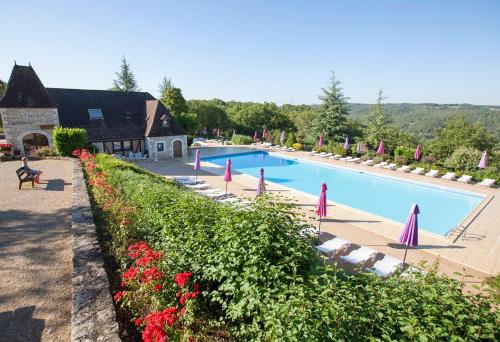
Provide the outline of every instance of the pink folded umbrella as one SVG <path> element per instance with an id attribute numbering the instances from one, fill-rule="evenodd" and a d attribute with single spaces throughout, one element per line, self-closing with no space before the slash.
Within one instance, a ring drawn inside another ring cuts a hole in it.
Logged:
<path id="1" fill-rule="evenodd" d="M 258 181 L 257 191 L 257 195 L 260 195 L 264 193 L 265 191 L 265 183 L 264 174 L 264 170 L 262 167 L 260 170 L 259 183 Z"/>
<path id="2" fill-rule="evenodd" d="M 225 174 L 224 175 L 224 180 L 226 183 L 226 196 L 227 194 L 228 183 L 232 181 L 231 164 L 231 159 L 228 158 L 226 162 Z"/>
<path id="3" fill-rule="evenodd" d="M 326 194 L 327 188 L 326 182 L 321 185 L 321 192 L 319 198 L 318 205 L 317 203 L 316 213 L 319 217 L 319 221 L 318 234 L 319 235 L 321 224 L 321 219 L 322 217 L 326 217 L 327 213 L 327 198 Z"/>
<path id="4" fill-rule="evenodd" d="M 262 140 L 265 141 L 267 136 L 267 133 L 266 128 L 263 128 L 262 135 Z"/>
<path id="5" fill-rule="evenodd" d="M 487 151 L 485 151 L 487 150 L 483 151 L 481 159 L 478 166 L 479 168 L 484 169 L 487 167 Z"/>
<path id="6" fill-rule="evenodd" d="M 377 154 L 381 154 L 381 155 L 385 154 L 385 152 L 384 143 L 382 139 L 381 141 L 378 148 L 376 152 Z"/>
<path id="7" fill-rule="evenodd" d="M 254 136 L 253 138 L 254 142 L 258 142 L 259 138 L 258 140 L 258 133 L 256 132 L 255 131 Z"/>
<path id="8" fill-rule="evenodd" d="M 421 149 L 420 145 L 418 145 L 415 151 L 414 156 L 414 160 L 416 161 L 420 160 L 421 154 Z"/>
<path id="9" fill-rule="evenodd" d="M 348 136 L 346 136 L 345 141 L 343 147 L 345 150 L 349 149 L 349 145 L 350 147 L 349 143 Z"/>
<path id="10" fill-rule="evenodd" d="M 196 184 L 197 182 L 197 178 L 198 172 L 201 168 L 200 161 L 200 151 L 197 149 L 195 153 L 194 170 L 196 171 L 195 182 Z"/>
<path id="11" fill-rule="evenodd" d="M 322 133 L 319 138 L 318 145 L 320 148 L 324 145 L 324 138 Z"/>
<path id="12" fill-rule="evenodd" d="M 281 134 L 280 141 L 281 145 L 283 145 L 286 139 L 285 132 L 286 131 L 282 131 Z"/>
<path id="13" fill-rule="evenodd" d="M 419 208 L 417 204 L 413 204 L 399 240 L 400 243 L 406 245 L 405 253 L 403 263 L 404 264 L 406 258 L 408 247 L 411 246 L 415 247 L 418 246 L 418 219 L 417 215 L 420 213 Z"/>

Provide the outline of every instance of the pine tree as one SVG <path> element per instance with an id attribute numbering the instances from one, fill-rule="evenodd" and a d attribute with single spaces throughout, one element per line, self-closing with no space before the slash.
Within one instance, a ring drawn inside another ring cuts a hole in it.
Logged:
<path id="1" fill-rule="evenodd" d="M 383 89 L 381 88 L 378 93 L 378 96 L 375 104 L 371 106 L 370 111 L 367 117 L 368 124 L 365 131 L 365 138 L 368 143 L 373 147 L 378 146 L 381 140 L 384 140 L 386 143 L 391 141 L 393 137 L 395 129 L 392 125 L 392 120 L 389 114 L 385 111 L 385 107 L 383 101 L 387 98 L 383 94 Z"/>
<path id="2" fill-rule="evenodd" d="M 130 67 L 130 64 L 128 64 L 125 57 L 122 57 L 121 72 L 115 72 L 117 79 L 113 80 L 114 86 L 109 90 L 120 91 L 139 91 L 135 77 Z"/>
<path id="3" fill-rule="evenodd" d="M 332 140 L 341 142 L 344 138 L 346 117 L 349 113 L 349 109 L 347 99 L 344 95 L 339 81 L 337 80 L 333 71 L 330 80 L 330 84 L 328 88 L 322 88 L 323 95 L 319 97 L 322 102 L 316 115 L 313 121 L 313 130 L 316 136 L 323 134 Z"/>
<path id="4" fill-rule="evenodd" d="M 174 116 L 179 116 L 184 113 L 188 112 L 188 106 L 186 101 L 183 96 L 180 88 L 170 86 L 162 95 L 160 100 L 170 111 Z"/>

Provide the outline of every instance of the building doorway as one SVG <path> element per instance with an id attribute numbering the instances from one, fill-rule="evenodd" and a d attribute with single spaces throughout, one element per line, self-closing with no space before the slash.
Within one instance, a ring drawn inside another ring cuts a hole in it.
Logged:
<path id="1" fill-rule="evenodd" d="M 176 140 L 173 144 L 173 154 L 174 158 L 178 157 L 182 157 L 182 142 L 178 140 Z"/>
<path id="2" fill-rule="evenodd" d="M 37 133 L 31 133 L 24 136 L 22 141 L 23 143 L 24 151 L 26 155 L 30 155 L 36 150 L 43 147 L 48 147 L 49 145 L 48 139 L 46 135 Z"/>

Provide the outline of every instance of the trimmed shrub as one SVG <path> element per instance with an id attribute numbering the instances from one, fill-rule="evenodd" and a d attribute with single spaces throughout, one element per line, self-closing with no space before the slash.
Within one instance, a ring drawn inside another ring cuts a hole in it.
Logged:
<path id="1" fill-rule="evenodd" d="M 408 162 L 408 160 L 406 156 L 402 155 L 399 155 L 394 157 L 394 163 L 398 164 L 399 165 L 406 165 Z"/>
<path id="2" fill-rule="evenodd" d="M 284 144 L 288 147 L 292 147 L 293 144 L 297 142 L 295 136 L 293 132 L 289 132 L 287 137 L 286 144 Z"/>
<path id="3" fill-rule="evenodd" d="M 376 156 L 372 158 L 373 162 L 376 164 L 380 163 L 384 161 L 383 157 L 379 156 Z"/>
<path id="4" fill-rule="evenodd" d="M 399 146 L 395 148 L 394 152 L 394 156 L 403 156 L 408 160 L 409 160 L 413 159 L 415 151 L 415 149 L 410 147 L 403 146 Z"/>
<path id="5" fill-rule="evenodd" d="M 345 150 L 342 145 L 336 144 L 331 148 L 331 154 L 332 152 L 335 156 L 337 154 L 342 156 L 346 156 L 348 151 Z"/>
<path id="6" fill-rule="evenodd" d="M 248 145 L 252 143 L 253 141 L 252 137 L 243 135 L 235 134 L 232 138 L 232 144 L 237 145 Z"/>
<path id="7" fill-rule="evenodd" d="M 292 143 L 292 148 L 294 148 L 296 150 L 303 150 L 303 145 L 299 143 L 294 143 L 293 145 Z"/>
<path id="8" fill-rule="evenodd" d="M 459 147 L 450 157 L 446 159 L 444 163 L 445 167 L 455 170 L 460 170 L 464 171 L 469 170 L 476 170 L 481 157 L 481 153 L 479 150 L 469 147 Z"/>
<path id="9" fill-rule="evenodd" d="M 35 156 L 40 157 L 55 156 L 59 156 L 59 153 L 52 147 L 44 146 L 32 152 L 32 155 Z"/>
<path id="10" fill-rule="evenodd" d="M 56 150 L 60 155 L 67 156 L 71 156 L 73 150 L 77 149 L 81 149 L 87 147 L 88 143 L 88 139 L 87 134 L 85 130 L 80 128 L 73 128 L 55 127 L 53 133 L 53 143 Z"/>
<path id="11" fill-rule="evenodd" d="M 425 156 L 421 158 L 421 162 L 425 164 L 435 164 L 437 160 L 436 157 L 435 157 L 431 155 L 427 155 L 429 156 Z"/>
<path id="12" fill-rule="evenodd" d="M 483 170 L 478 170 L 473 173 L 473 177 L 476 181 L 480 181 L 486 178 L 495 180 L 497 184 L 500 184 L 500 171 L 499 167 L 491 166 Z"/>

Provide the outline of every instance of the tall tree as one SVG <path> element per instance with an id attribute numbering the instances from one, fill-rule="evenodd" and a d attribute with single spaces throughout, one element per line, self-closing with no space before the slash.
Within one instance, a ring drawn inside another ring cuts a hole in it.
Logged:
<path id="1" fill-rule="evenodd" d="M 4 92 L 6 87 L 6 83 L 0 79 L 0 98 L 1 98 Z"/>
<path id="2" fill-rule="evenodd" d="M 113 82 L 113 87 L 109 90 L 120 91 L 138 91 L 139 89 L 133 73 L 128 62 L 127 62 L 125 57 L 122 57 L 122 61 L 121 68 L 120 72 L 115 72 L 116 78 Z"/>
<path id="3" fill-rule="evenodd" d="M 188 106 L 183 96 L 180 88 L 175 87 L 168 87 L 161 97 L 160 100 L 170 111 L 173 115 L 177 117 L 188 111 Z"/>
<path id="4" fill-rule="evenodd" d="M 159 85 L 160 98 L 161 97 L 163 97 L 166 92 L 169 88 L 173 87 L 173 84 L 170 78 L 166 78 L 168 77 L 165 75 Z"/>
<path id="5" fill-rule="evenodd" d="M 365 140 L 372 146 L 377 146 L 382 139 L 386 142 L 390 142 L 393 137 L 393 133 L 395 129 L 392 125 L 392 120 L 391 116 L 387 113 L 385 109 L 384 102 L 387 98 L 383 93 L 383 89 L 380 88 L 376 102 L 376 103 L 371 106 L 370 111 L 367 117 L 367 126 L 365 130 Z"/>
<path id="6" fill-rule="evenodd" d="M 313 122 L 313 128 L 314 132 L 318 137 L 321 133 L 335 141 L 342 141 L 345 131 L 345 127 L 346 117 L 349 113 L 349 108 L 347 100 L 340 85 L 341 83 L 337 80 L 334 72 L 332 72 L 328 88 L 322 88 L 322 93 L 319 97 L 322 102 L 320 106 Z"/>

